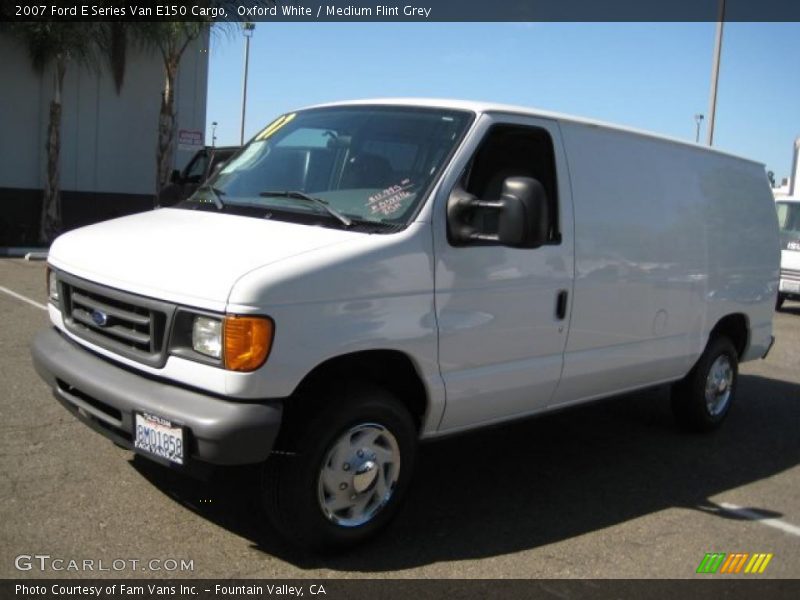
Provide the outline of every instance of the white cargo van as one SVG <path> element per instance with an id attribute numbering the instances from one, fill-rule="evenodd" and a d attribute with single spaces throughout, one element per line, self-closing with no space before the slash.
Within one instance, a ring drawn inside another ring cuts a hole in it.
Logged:
<path id="1" fill-rule="evenodd" d="M 199 465 L 264 464 L 264 505 L 279 530 L 303 546 L 342 546 L 363 540 L 390 521 L 410 483 L 418 441 L 529 416 L 657 384 L 674 383 L 673 402 L 678 421 L 692 429 L 709 430 L 721 424 L 734 402 L 738 362 L 762 358 L 770 349 L 779 270 L 778 231 L 774 205 L 763 165 L 699 146 L 565 116 L 509 106 L 449 101 L 381 100 L 320 106 L 285 114 L 266 127 L 207 184 L 180 205 L 86 227 L 58 237 L 49 253 L 49 313 L 53 326 L 36 337 L 32 350 L 36 368 L 68 410 L 101 434 L 153 460 L 184 470 Z"/>
<path id="2" fill-rule="evenodd" d="M 786 299 L 800 300 L 800 197 L 785 197 L 776 200 L 776 204 L 780 233 L 781 258 L 779 291 L 776 308 L 780 309 Z"/>

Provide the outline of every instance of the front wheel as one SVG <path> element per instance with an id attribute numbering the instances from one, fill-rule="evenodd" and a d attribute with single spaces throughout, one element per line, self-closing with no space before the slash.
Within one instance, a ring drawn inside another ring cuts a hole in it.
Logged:
<path id="1" fill-rule="evenodd" d="M 273 454 L 265 464 L 263 487 L 268 518 L 287 540 L 301 547 L 318 550 L 342 548 L 360 543 L 379 532 L 394 516 L 409 484 L 416 454 L 417 432 L 413 420 L 405 407 L 386 390 L 369 386 L 341 394 L 335 394 L 313 405 L 323 407 L 317 412 L 289 425 L 289 434 L 283 444 L 287 451 Z"/>
<path id="2" fill-rule="evenodd" d="M 727 415 L 735 398 L 738 370 L 738 354 L 732 342 L 726 337 L 718 337 L 711 340 L 695 366 L 683 380 L 672 387 L 672 403 L 673 411 L 680 425 L 687 429 L 695 431 L 709 431 L 719 427 Z"/>

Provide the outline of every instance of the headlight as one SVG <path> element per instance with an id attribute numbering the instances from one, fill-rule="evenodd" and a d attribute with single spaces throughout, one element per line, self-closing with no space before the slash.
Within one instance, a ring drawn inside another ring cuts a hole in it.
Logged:
<path id="1" fill-rule="evenodd" d="M 196 316 L 193 321 L 192 332 L 192 348 L 197 352 L 215 358 L 220 358 L 222 351 L 222 324 L 220 320 L 203 316 Z"/>
<path id="2" fill-rule="evenodd" d="M 253 371 L 263 365 L 270 353 L 274 331 L 274 323 L 270 318 L 259 316 L 219 315 L 220 316 L 195 314 L 187 310 L 178 310 L 171 340 L 171 352 L 176 355 L 208 363 L 210 362 L 229 370 L 241 372 Z M 200 355 L 211 360 L 203 360 Z"/>
<path id="3" fill-rule="evenodd" d="M 49 301 L 58 307 L 59 301 L 59 296 L 57 278 L 56 272 L 48 268 L 47 288 Z"/>

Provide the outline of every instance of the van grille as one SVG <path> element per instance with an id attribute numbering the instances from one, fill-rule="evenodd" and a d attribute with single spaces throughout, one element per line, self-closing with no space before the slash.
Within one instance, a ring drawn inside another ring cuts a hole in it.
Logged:
<path id="1" fill-rule="evenodd" d="M 781 279 L 786 279 L 800 281 L 800 270 L 785 269 L 781 269 L 780 275 Z"/>
<path id="2" fill-rule="evenodd" d="M 158 367 L 163 366 L 166 359 L 166 348 L 169 329 L 175 309 L 174 305 L 99 285 L 59 272 L 59 289 L 65 325 L 70 332 L 91 343 L 131 359 Z"/>

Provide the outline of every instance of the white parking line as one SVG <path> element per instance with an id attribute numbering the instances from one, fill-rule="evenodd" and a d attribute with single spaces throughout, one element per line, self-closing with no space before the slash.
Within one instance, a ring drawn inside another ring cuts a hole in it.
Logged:
<path id="1" fill-rule="evenodd" d="M 39 309 L 47 311 L 47 306 L 37 302 L 0 285 L 0 291 L 1 291 L 13 297 L 29 304 Z"/>
<path id="2" fill-rule="evenodd" d="M 766 517 L 754 511 L 728 503 L 720 503 L 719 506 L 727 512 L 745 519 L 757 522 L 761 524 L 775 528 L 795 536 L 800 536 L 800 527 L 791 524 L 779 519 Z"/>

